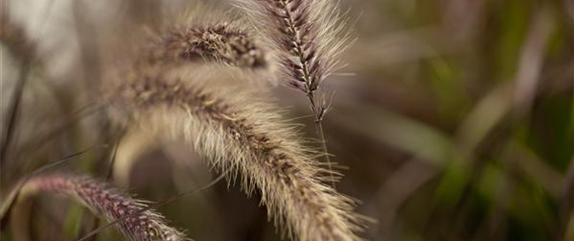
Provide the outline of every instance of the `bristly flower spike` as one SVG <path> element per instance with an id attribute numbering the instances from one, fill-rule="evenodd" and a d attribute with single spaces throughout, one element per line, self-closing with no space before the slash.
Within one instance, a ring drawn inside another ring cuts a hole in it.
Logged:
<path id="1" fill-rule="evenodd" d="M 114 106 L 129 111 L 130 117 L 113 114 L 119 122 L 126 120 L 136 120 L 126 125 L 138 126 L 142 130 L 148 131 L 154 136 L 172 141 L 177 140 L 189 144 L 199 154 L 205 157 L 216 168 L 224 172 L 229 172 L 230 180 L 239 175 L 244 190 L 250 195 L 257 189 L 261 196 L 261 201 L 267 208 L 269 216 L 274 218 L 276 224 L 297 240 L 306 241 L 350 241 L 359 239 L 355 232 L 361 229 L 361 219 L 353 212 L 354 202 L 323 183 L 332 172 L 323 168 L 315 159 L 315 153 L 306 148 L 293 125 L 285 122 L 278 109 L 261 91 L 244 84 L 246 81 L 237 81 L 250 76 L 215 67 L 185 66 L 168 70 L 151 68 L 132 79 L 121 79 L 120 86 L 113 88 L 116 99 Z"/>
<path id="2" fill-rule="evenodd" d="M 133 217 L 129 217 L 118 224 L 119 230 L 129 239 L 133 241 L 180 241 L 189 240 L 179 231 L 167 225 L 164 217 L 160 214 L 153 210 L 149 210 L 136 214 L 137 212 L 147 207 L 143 202 L 132 198 L 128 195 L 114 188 L 109 184 L 84 176 L 77 176 L 57 174 L 52 174 L 32 178 L 23 187 L 22 192 L 26 195 L 37 192 L 42 192 L 62 195 L 72 197 L 78 200 L 91 210 L 94 214 L 111 222 L 129 215 L 135 214 Z"/>
<path id="3" fill-rule="evenodd" d="M 250 14 L 255 25 L 266 39 L 268 44 L 274 47 L 277 51 L 276 56 L 277 60 L 282 66 L 282 79 L 288 80 L 288 84 L 305 93 L 309 101 L 318 135 L 321 140 L 322 147 L 329 169 L 332 169 L 322 124 L 323 119 L 328 109 L 325 96 L 316 93 L 321 82 L 342 66 L 338 55 L 349 46 L 349 34 L 343 31 L 345 25 L 333 1 L 329 0 L 236 0 L 239 6 Z"/>

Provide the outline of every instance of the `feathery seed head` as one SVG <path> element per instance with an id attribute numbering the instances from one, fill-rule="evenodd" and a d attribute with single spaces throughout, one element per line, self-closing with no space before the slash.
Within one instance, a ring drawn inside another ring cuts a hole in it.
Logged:
<path id="1" fill-rule="evenodd" d="M 131 117 L 142 130 L 150 131 L 157 136 L 171 139 L 176 138 L 187 142 L 200 154 L 208 158 L 213 166 L 223 171 L 231 171 L 230 178 L 240 174 L 243 188 L 249 193 L 258 188 L 262 196 L 262 203 L 266 205 L 270 217 L 274 217 L 275 223 L 299 240 L 307 241 L 318 240 L 358 240 L 354 233 L 359 229 L 357 217 L 353 213 L 353 202 L 322 182 L 328 179 L 328 170 L 323 169 L 304 146 L 293 125 L 286 123 L 271 101 L 255 89 L 246 86 L 235 79 L 247 76 L 216 68 L 188 66 L 185 68 L 157 71 L 152 70 L 144 76 L 131 80 L 119 90 L 117 104 L 131 111 Z"/>
<path id="2" fill-rule="evenodd" d="M 158 62 L 178 62 L 195 61 L 199 59 L 203 59 L 217 61 L 237 67 L 258 69 L 266 67 L 267 63 L 264 52 L 247 33 L 231 29 L 229 23 L 220 23 L 222 24 L 205 27 L 195 27 L 182 29 L 172 30 L 159 40 L 157 47 L 153 48 L 148 58 L 151 63 Z"/>
<path id="3" fill-rule="evenodd" d="M 327 0 L 236 0 L 239 6 L 251 15 L 252 20 L 257 28 L 266 38 L 267 43 L 277 49 L 276 58 L 283 68 L 283 78 L 287 79 L 290 85 L 310 95 L 318 88 L 320 83 L 341 65 L 337 55 L 345 50 L 348 42 L 348 34 L 343 33 L 344 24 L 334 4 Z"/>
<path id="4" fill-rule="evenodd" d="M 249 30 L 245 28 L 242 20 L 231 13 L 218 11 L 205 6 L 199 6 L 196 10 L 185 15 L 183 20 L 176 21 L 179 23 L 167 25 L 153 35 L 155 35 L 148 47 L 148 54 L 144 57 L 148 63 L 180 63 L 193 62 L 200 60 L 214 61 L 246 69 L 260 69 L 267 68 L 269 64 L 268 57 L 265 50 L 262 45 Z M 221 16 L 229 17 L 222 20 Z"/>
<path id="5" fill-rule="evenodd" d="M 119 219 L 128 215 L 135 215 L 120 222 L 118 225 L 121 232 L 133 241 L 180 241 L 187 240 L 183 234 L 177 230 L 166 225 L 164 217 L 152 210 L 149 210 L 136 214 L 140 210 L 147 207 L 142 201 L 135 200 L 128 195 L 123 193 L 106 183 L 98 181 L 88 177 L 76 176 L 56 175 L 52 174 L 33 178 L 26 183 L 24 187 L 25 193 L 29 193 L 32 191 L 37 191 L 62 194 L 76 198 L 96 214 L 110 222 Z"/>

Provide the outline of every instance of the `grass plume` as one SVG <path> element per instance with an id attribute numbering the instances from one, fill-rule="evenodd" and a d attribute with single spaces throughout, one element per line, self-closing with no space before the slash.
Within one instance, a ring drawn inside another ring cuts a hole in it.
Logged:
<path id="1" fill-rule="evenodd" d="M 266 66 L 266 62 L 263 50 L 245 33 L 236 30 L 230 29 L 228 23 L 223 23 L 215 26 L 189 28 L 178 31 L 172 31 L 156 43 L 161 47 L 154 48 L 155 51 L 151 51 L 148 60 L 151 62 L 169 62 L 192 61 L 201 58 L 220 62 L 234 66 L 246 68 L 262 68 Z"/>
<path id="2" fill-rule="evenodd" d="M 257 28 L 272 47 L 277 51 L 276 55 L 283 68 L 283 78 L 289 81 L 291 85 L 312 97 L 318 88 L 320 83 L 342 65 L 337 55 L 346 49 L 348 36 L 342 34 L 344 25 L 334 4 L 327 0 L 237 0 L 239 6 L 248 13 Z M 317 108 L 316 113 L 321 111 Z"/>
<path id="3" fill-rule="evenodd" d="M 72 197 L 78 200 L 91 210 L 95 214 L 111 222 L 124 216 L 134 213 L 147 206 L 143 202 L 133 199 L 128 195 L 112 187 L 108 184 L 85 176 L 76 176 L 56 174 L 51 174 L 31 178 L 23 187 L 23 192 L 27 194 L 38 192 L 54 193 Z M 121 232 L 129 239 L 135 241 L 180 241 L 187 240 L 183 234 L 177 230 L 168 226 L 162 216 L 153 210 L 148 210 L 136 216 L 128 218 L 118 225 Z"/>
<path id="4" fill-rule="evenodd" d="M 268 55 L 260 42 L 255 38 L 254 34 L 245 28 L 242 20 L 232 16 L 232 14 L 211 9 L 207 7 L 199 7 L 192 13 L 186 14 L 182 20 L 176 20 L 177 24 L 171 23 L 155 33 L 150 45 L 147 56 L 145 58 L 150 64 L 165 63 L 171 64 L 176 63 L 194 62 L 198 60 L 216 61 L 217 62 L 246 69 L 263 69 L 269 66 Z M 221 20 L 220 15 L 229 16 L 229 19 Z M 212 15 L 207 17 L 207 12 Z M 220 16 L 217 18 L 212 16 Z"/>
<path id="5" fill-rule="evenodd" d="M 131 118 L 119 117 L 121 121 L 128 119 L 136 120 L 142 129 L 166 138 L 181 138 L 194 147 L 196 151 L 210 160 L 213 166 L 224 171 L 232 170 L 231 177 L 240 174 L 242 186 L 249 195 L 259 189 L 262 204 L 266 205 L 270 217 L 274 217 L 275 224 L 300 240 L 357 240 L 355 233 L 359 228 L 357 218 L 354 214 L 352 201 L 338 193 L 331 187 L 324 185 L 322 181 L 328 180 L 330 171 L 321 167 L 308 149 L 303 146 L 294 126 L 285 122 L 275 106 L 253 88 L 246 87 L 244 82 L 235 80 L 242 74 L 232 75 L 227 70 L 215 69 L 207 67 L 187 66 L 170 70 L 150 68 L 146 74 L 119 81 L 114 97 L 120 109 L 130 110 Z"/>
<path id="6" fill-rule="evenodd" d="M 317 93 L 320 83 L 342 65 L 338 56 L 348 45 L 348 35 L 342 34 L 345 25 L 338 12 L 335 4 L 328 0 L 236 0 L 241 8 L 247 11 L 252 16 L 252 20 L 266 38 L 268 43 L 277 51 L 276 56 L 282 67 L 282 79 L 288 80 L 290 85 L 305 93 L 309 101 L 311 110 L 314 116 L 317 133 L 322 142 L 322 146 L 327 163 L 330 169 L 331 163 L 322 125 L 322 121 L 329 108 L 329 104 L 325 96 Z"/>

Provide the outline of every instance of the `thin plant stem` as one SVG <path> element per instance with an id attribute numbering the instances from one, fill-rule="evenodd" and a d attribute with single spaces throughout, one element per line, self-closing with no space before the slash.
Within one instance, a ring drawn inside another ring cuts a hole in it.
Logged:
<path id="1" fill-rule="evenodd" d="M 20 106 L 25 84 L 26 84 L 28 78 L 29 68 L 29 64 L 28 60 L 24 60 L 20 71 L 17 85 L 15 88 L 13 95 L 9 113 L 10 118 L 9 118 L 4 129 L 5 134 L 2 140 L 2 144 L 0 148 L 0 164 L 4 163 L 8 153 L 9 147 L 15 131 L 17 119 L 20 111 Z"/>
<path id="2" fill-rule="evenodd" d="M 320 111 L 318 109 L 315 100 L 314 92 L 310 92 L 307 94 L 311 107 L 312 111 L 314 115 L 314 120 L 316 131 L 321 143 L 321 147 L 328 167 L 330 180 L 331 184 L 334 188 L 336 187 L 335 180 L 332 170 L 332 165 L 329 152 L 324 133 L 322 122 L 324 115 L 325 111 L 322 107 Z"/>

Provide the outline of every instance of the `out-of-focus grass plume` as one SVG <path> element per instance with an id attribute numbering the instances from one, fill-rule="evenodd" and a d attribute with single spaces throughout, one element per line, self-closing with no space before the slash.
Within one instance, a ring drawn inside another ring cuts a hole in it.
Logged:
<path id="1" fill-rule="evenodd" d="M 106 224 L 82 205 L 51 195 L 38 195 L 11 203 L 13 191 L 36 170 L 82 173 L 110 182 L 153 204 L 189 190 L 200 190 L 154 209 L 194 240 L 288 240 L 281 230 L 299 232 L 318 220 L 343 217 L 324 227 L 336 227 L 351 238 L 357 216 L 351 213 L 351 202 L 332 189 L 358 200 L 354 212 L 372 219 L 358 235 L 367 240 L 478 240 L 574 241 L 574 0 L 342 0 L 336 5 L 324 0 L 243 0 L 239 1 L 127 0 L 74 1 L 70 0 L 0 0 L 0 92 L 1 120 L 0 205 L 10 211 L 2 214 L 0 240 L 76 240 Z M 138 98 L 153 98 L 188 109 L 192 101 L 204 116 L 189 118 L 190 124 L 155 126 L 153 120 L 169 118 L 170 111 L 161 116 L 148 116 L 142 111 L 136 118 L 149 120 L 153 132 L 130 125 L 135 109 L 148 104 L 114 106 L 110 83 L 121 85 L 136 80 Z M 137 81 L 150 63 L 191 69 L 174 74 L 152 68 L 155 78 L 173 77 L 175 81 L 187 81 L 200 91 L 178 96 L 147 95 L 150 82 L 170 90 L 164 93 L 182 93 L 175 85 L 165 85 L 154 80 Z M 301 94 L 311 88 L 325 94 L 329 111 L 321 114 L 324 135 L 335 173 L 330 173 L 324 160 L 322 144 L 315 125 L 318 109 L 310 110 L 309 100 L 322 102 L 323 97 Z M 254 190 L 260 180 L 243 174 L 256 172 L 250 165 L 272 165 L 281 184 Z M 269 191 L 300 193 L 304 198 L 289 196 L 291 201 L 267 200 Z M 108 227 L 91 240 L 121 240 L 122 234 Z M 302 69 L 316 65 L 324 69 L 314 83 Z M 195 79 L 193 66 L 214 65 Z M 318 215 L 297 214 L 295 201 Z M 191 148 L 179 139 L 157 137 L 183 135 L 197 147 Z M 220 175 L 227 175 L 230 180 L 202 189 Z M 256 142 L 242 147 L 230 144 L 234 138 Z M 229 157 L 240 156 L 244 163 L 225 164 Z M 280 161 L 268 164 L 256 160 L 273 157 Z M 240 173 L 225 172 L 225 165 L 232 165 Z M 319 237 L 313 230 L 299 237 Z M 272 128 L 279 116 L 285 117 L 277 128 Z M 265 29 L 275 25 L 286 25 L 287 29 Z M 220 84 L 224 75 L 233 84 Z M 211 157 L 218 159 L 213 168 L 209 163 Z M 321 210 L 335 213 L 321 217 Z M 332 16 L 319 10 L 341 13 Z M 260 203 L 272 205 L 269 212 Z M 304 205 L 308 198 L 314 209 Z M 244 133 L 254 134 L 248 138 L 241 139 Z M 341 179 L 332 187 L 331 179 Z M 283 179 L 296 181 L 283 185 Z M 334 49 L 320 45 L 325 41 Z M 263 19 L 270 14 L 278 19 Z M 293 152 L 284 148 L 302 148 Z"/>

